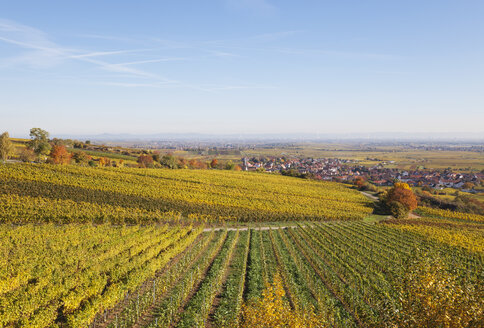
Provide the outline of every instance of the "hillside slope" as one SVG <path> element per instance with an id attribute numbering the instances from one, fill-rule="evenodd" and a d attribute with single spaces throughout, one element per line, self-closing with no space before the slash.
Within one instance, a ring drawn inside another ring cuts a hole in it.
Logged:
<path id="1" fill-rule="evenodd" d="M 44 221 L 65 222 L 88 221 L 142 222 L 183 215 L 193 219 L 253 221 L 357 219 L 367 216 L 371 211 L 369 201 L 357 192 L 339 183 L 313 181 L 268 174 L 212 170 L 188 170 L 109 168 L 89 168 L 73 166 L 38 165 L 30 164 L 0 165 L 0 217 L 3 222 L 38 222 Z"/>

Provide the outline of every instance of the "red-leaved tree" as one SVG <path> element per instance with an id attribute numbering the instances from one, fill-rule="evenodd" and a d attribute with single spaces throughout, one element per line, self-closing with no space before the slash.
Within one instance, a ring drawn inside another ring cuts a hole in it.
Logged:
<path id="1" fill-rule="evenodd" d="M 49 156 L 55 164 L 69 164 L 71 160 L 72 154 L 68 152 L 65 146 L 59 145 L 53 147 Z"/>

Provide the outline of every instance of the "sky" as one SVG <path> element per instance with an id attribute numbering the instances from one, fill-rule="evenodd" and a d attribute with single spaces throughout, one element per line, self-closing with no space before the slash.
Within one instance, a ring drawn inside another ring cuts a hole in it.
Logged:
<path id="1" fill-rule="evenodd" d="M 88 135 L 107 133 L 144 134 L 166 133 L 257 134 L 408 132 L 484 133 L 484 0 L 329 1 L 325 0 L 220 0 L 134 1 L 122 0 L 48 1 L 0 0 L 0 130 L 15 136 L 27 135 L 30 128 L 40 127 L 54 134 Z"/>

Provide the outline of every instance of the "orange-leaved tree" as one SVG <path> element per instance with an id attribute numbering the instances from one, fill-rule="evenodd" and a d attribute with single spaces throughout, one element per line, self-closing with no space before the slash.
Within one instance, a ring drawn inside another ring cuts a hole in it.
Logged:
<path id="1" fill-rule="evenodd" d="M 386 197 L 386 203 L 394 202 L 398 202 L 406 206 L 409 211 L 413 210 L 417 208 L 417 200 L 416 196 L 412 191 L 409 186 L 405 183 L 395 183 L 394 187 L 389 190 Z"/>
<path id="2" fill-rule="evenodd" d="M 392 188 L 387 191 L 386 195 L 382 198 L 382 202 L 383 208 L 385 208 L 396 218 L 406 218 L 409 212 L 417 208 L 418 203 L 416 195 L 412 191 L 408 184 L 400 182 L 396 182 Z"/>
<path id="3" fill-rule="evenodd" d="M 210 167 L 212 168 L 216 168 L 218 164 L 218 161 L 215 157 L 210 163 Z"/>
<path id="4" fill-rule="evenodd" d="M 52 149 L 49 156 L 55 164 L 69 164 L 71 160 L 72 156 L 72 154 L 68 152 L 65 146 L 61 145 L 57 145 L 52 148 Z"/>
<path id="5" fill-rule="evenodd" d="M 365 183 L 365 179 L 363 177 L 359 176 L 355 178 L 354 182 L 355 186 L 357 186 L 358 189 L 362 189 L 364 187 Z"/>

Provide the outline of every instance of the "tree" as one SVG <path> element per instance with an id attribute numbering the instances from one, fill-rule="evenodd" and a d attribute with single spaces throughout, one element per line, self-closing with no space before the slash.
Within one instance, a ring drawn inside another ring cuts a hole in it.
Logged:
<path id="1" fill-rule="evenodd" d="M 225 169 L 228 170 L 234 170 L 236 165 L 231 161 L 230 161 L 226 164 Z"/>
<path id="2" fill-rule="evenodd" d="M 216 168 L 218 164 L 218 161 L 215 157 L 210 163 L 210 168 Z"/>
<path id="3" fill-rule="evenodd" d="M 365 179 L 363 177 L 359 176 L 360 177 L 355 178 L 354 183 L 357 188 L 361 190 L 365 185 Z"/>
<path id="4" fill-rule="evenodd" d="M 189 159 L 189 167 L 192 168 L 192 169 L 197 167 L 197 161 L 195 159 L 191 159 L 190 161 Z"/>
<path id="5" fill-rule="evenodd" d="M 111 160 L 109 158 L 105 157 L 101 157 L 99 160 L 99 166 L 102 167 L 106 167 L 111 165 Z"/>
<path id="6" fill-rule="evenodd" d="M 4 132 L 4 133 L 0 135 L 0 158 L 5 164 L 5 162 L 9 157 L 13 151 L 14 147 L 10 139 L 8 132 Z"/>
<path id="7" fill-rule="evenodd" d="M 167 154 L 162 157 L 160 161 L 160 164 L 171 169 L 175 169 L 179 167 L 178 165 L 178 161 L 173 155 L 169 154 Z"/>
<path id="8" fill-rule="evenodd" d="M 395 182 L 394 184 L 394 188 L 400 188 L 408 190 L 411 190 L 410 186 L 406 183 L 400 182 Z"/>
<path id="9" fill-rule="evenodd" d="M 138 158 L 138 166 L 141 168 L 153 167 L 153 158 L 151 155 L 147 155 L 141 154 Z"/>
<path id="10" fill-rule="evenodd" d="M 89 162 L 90 158 L 85 152 L 81 151 L 78 151 L 74 152 L 72 157 L 77 164 L 85 165 L 86 164 Z"/>
<path id="11" fill-rule="evenodd" d="M 409 213 L 409 209 L 406 206 L 399 202 L 395 201 L 391 201 L 388 205 L 388 208 L 392 216 L 398 219 L 406 218 L 407 217 Z"/>
<path id="12" fill-rule="evenodd" d="M 462 187 L 462 189 L 464 189 L 468 190 L 473 189 L 475 185 L 471 182 L 465 182 Z"/>
<path id="13" fill-rule="evenodd" d="M 65 146 L 61 145 L 55 145 L 50 153 L 50 157 L 55 164 L 69 164 L 72 156 L 72 154 L 68 152 Z"/>
<path id="14" fill-rule="evenodd" d="M 407 207 L 409 211 L 416 209 L 418 204 L 417 199 L 415 195 L 410 188 L 407 183 L 395 183 L 394 187 L 389 190 L 386 196 L 386 201 L 387 205 L 395 201 L 401 203 Z"/>
<path id="15" fill-rule="evenodd" d="M 36 155 L 33 150 L 28 148 L 25 148 L 21 150 L 20 155 L 20 160 L 24 162 L 31 162 L 35 160 L 36 159 Z"/>
<path id="16" fill-rule="evenodd" d="M 152 155 L 151 155 L 154 161 L 156 162 L 160 162 L 160 155 L 159 151 L 155 151 L 155 153 L 154 151 Z"/>
<path id="17" fill-rule="evenodd" d="M 52 147 L 51 146 L 48 141 L 49 133 L 46 131 L 39 128 L 32 128 L 30 131 L 30 135 L 31 139 L 29 143 L 29 147 L 34 151 L 36 155 L 40 156 L 43 155 L 47 155 L 49 154 Z"/>

